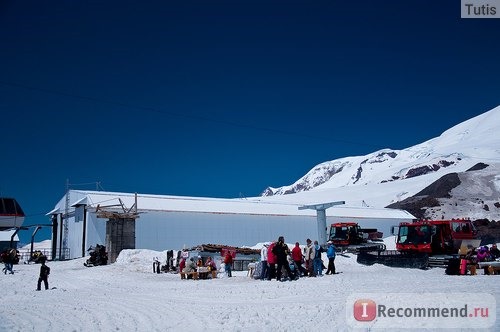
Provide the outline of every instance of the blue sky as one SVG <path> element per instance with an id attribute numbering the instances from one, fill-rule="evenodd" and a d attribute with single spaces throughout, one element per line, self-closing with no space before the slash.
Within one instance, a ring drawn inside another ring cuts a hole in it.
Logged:
<path id="1" fill-rule="evenodd" d="M 257 196 L 268 186 L 276 187 L 293 183 L 318 163 L 343 157 L 366 154 L 382 148 L 402 149 L 435 137 L 450 127 L 489 110 L 500 104 L 500 42 L 500 19 L 460 19 L 460 3 L 456 1 L 176 1 L 111 1 L 1 1 L 0 6 L 0 96 L 2 152 L 0 195 L 16 198 L 26 211 L 26 224 L 47 223 L 45 215 L 64 194 L 67 178 L 75 189 L 95 189 L 98 180 L 103 190 L 194 196 L 224 197 Z M 27 241 L 29 233 L 20 238 Z"/>

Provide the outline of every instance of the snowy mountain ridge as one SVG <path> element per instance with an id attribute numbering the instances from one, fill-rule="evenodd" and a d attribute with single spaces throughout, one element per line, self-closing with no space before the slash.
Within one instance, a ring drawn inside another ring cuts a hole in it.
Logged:
<path id="1" fill-rule="evenodd" d="M 451 172 L 463 172 L 480 162 L 491 163 L 500 162 L 500 110 L 500 106 L 459 124 L 443 132 L 440 136 L 414 146 L 401 150 L 384 149 L 362 156 L 346 157 L 322 163 L 316 166 L 301 178 L 291 185 L 275 188 L 269 187 L 265 189 L 261 196 L 273 196 L 337 188 L 342 188 L 365 185 L 378 185 L 418 178 L 422 185 L 414 186 L 417 191 L 404 193 L 405 197 L 414 194 L 440 177 Z M 391 199 L 386 205 L 395 201 Z"/>

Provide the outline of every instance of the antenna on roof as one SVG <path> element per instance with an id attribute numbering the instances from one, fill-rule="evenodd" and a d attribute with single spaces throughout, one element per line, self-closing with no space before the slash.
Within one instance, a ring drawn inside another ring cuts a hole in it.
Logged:
<path id="1" fill-rule="evenodd" d="M 66 251 L 68 247 L 68 241 L 69 223 L 70 211 L 69 213 L 70 203 L 70 186 L 71 186 L 69 178 L 68 179 L 67 177 L 66 182 L 65 208 L 63 218 L 63 236 L 61 245 L 59 251 L 59 259 L 65 260 Z M 63 254 L 61 250 L 64 250 L 64 256 Z"/>
<path id="2" fill-rule="evenodd" d="M 105 190 L 102 186 L 100 181 L 97 181 L 96 184 L 96 191 L 103 190 L 101 191 L 105 191 Z"/>

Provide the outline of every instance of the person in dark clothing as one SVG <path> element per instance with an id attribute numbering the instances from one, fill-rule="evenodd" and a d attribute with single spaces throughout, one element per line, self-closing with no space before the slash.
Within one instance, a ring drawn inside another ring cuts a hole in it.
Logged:
<path id="1" fill-rule="evenodd" d="M 37 291 L 40 291 L 41 289 L 41 284 L 43 280 L 45 288 L 47 291 L 49 287 L 48 284 L 48 277 L 50 273 L 50 269 L 45 263 L 46 259 L 42 259 L 41 262 L 40 273 L 37 286 Z"/>
<path id="2" fill-rule="evenodd" d="M 288 261 L 287 256 L 291 252 L 286 244 L 283 236 L 278 237 L 278 241 L 273 248 L 273 252 L 276 256 L 277 260 L 277 264 L 276 279 L 281 282 L 282 268 L 286 268 L 285 269 L 291 281 L 295 279 L 295 274 L 291 270 Z"/>
<path id="3" fill-rule="evenodd" d="M 8 249 L 1 253 L 1 258 L 4 263 L 5 267 L 3 268 L 4 274 L 7 274 L 7 272 L 10 272 L 10 274 L 14 274 L 13 269 L 13 264 L 18 262 L 17 250 L 15 249 Z"/>
<path id="4" fill-rule="evenodd" d="M 495 260 L 499 258 L 500 258 L 500 250 L 498 249 L 496 244 L 493 244 L 491 249 L 490 250 L 490 254 L 491 258 Z"/>
<path id="5" fill-rule="evenodd" d="M 4 268 L 1 270 L 5 273 L 3 274 L 7 274 L 7 272 L 10 272 L 10 274 L 14 274 L 13 270 L 12 269 L 12 265 L 9 253 L 9 250 L 4 250 L 0 255 L 1 260 L 4 264 Z"/>

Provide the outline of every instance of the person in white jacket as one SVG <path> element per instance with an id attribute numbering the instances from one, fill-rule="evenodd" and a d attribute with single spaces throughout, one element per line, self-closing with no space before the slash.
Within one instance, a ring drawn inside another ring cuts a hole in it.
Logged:
<path id="1" fill-rule="evenodd" d="M 197 269 L 196 262 L 195 264 L 194 259 L 192 256 L 190 259 L 186 261 L 186 264 L 184 268 L 183 272 L 187 273 L 191 272 L 195 272 Z"/>
<path id="2" fill-rule="evenodd" d="M 267 278 L 268 271 L 269 267 L 267 263 L 268 250 L 269 244 L 267 243 L 265 243 L 262 248 L 261 251 L 261 272 L 260 279 L 262 280 L 266 280 Z"/>
<path id="3" fill-rule="evenodd" d="M 304 254 L 309 277 L 311 277 L 315 276 L 314 266 L 315 250 L 311 240 L 307 238 L 306 242 L 306 246 L 304 249 Z"/>

